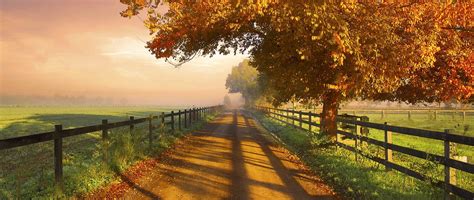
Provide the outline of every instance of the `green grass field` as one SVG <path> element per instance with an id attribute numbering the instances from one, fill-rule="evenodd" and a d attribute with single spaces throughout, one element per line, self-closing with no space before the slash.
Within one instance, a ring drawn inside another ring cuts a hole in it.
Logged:
<path id="1" fill-rule="evenodd" d="M 128 127 L 109 130 L 110 143 L 103 143 L 99 132 L 85 134 L 63 139 L 63 155 L 65 187 L 65 194 L 58 194 L 53 187 L 54 174 L 53 159 L 53 145 L 51 141 L 0 151 L 0 199 L 18 199 L 68 197 L 92 191 L 105 184 L 117 180 L 118 174 L 138 161 L 155 156 L 170 146 L 174 141 L 185 133 L 202 125 L 203 122 L 194 124 L 189 129 L 172 133 L 159 127 L 153 132 L 154 142 L 151 148 L 148 142 L 148 124 L 144 123 L 135 126 L 132 133 Z M 100 124 L 102 119 L 107 119 L 111 122 L 128 120 L 130 115 L 138 118 L 179 109 L 174 107 L 0 107 L 0 139 L 9 138 L 54 130 L 54 124 L 62 124 L 64 128 L 72 128 Z M 108 160 L 103 161 L 105 151 L 109 155 Z M 154 120 L 153 124 L 159 126 L 159 120 Z"/>
<path id="2" fill-rule="evenodd" d="M 412 112 L 410 120 L 406 112 L 392 113 L 386 112 L 383 118 L 380 112 L 357 111 L 355 114 L 358 116 L 367 116 L 370 122 L 378 123 L 382 124 L 386 122 L 391 125 L 406 127 L 444 132 L 445 129 L 449 129 L 453 130 L 453 134 L 456 134 L 474 137 L 474 113 L 467 113 L 464 119 L 460 113 L 455 114 L 451 113 L 438 113 L 438 114 L 435 120 L 432 112 L 424 111 Z M 393 133 L 392 136 L 393 143 L 399 145 L 436 154 L 443 155 L 444 146 L 442 141 L 418 137 L 395 133 Z M 456 148 L 458 156 L 468 156 L 468 162 L 473 163 L 474 159 L 474 147 L 469 147 L 465 145 L 457 145 Z M 375 139 L 382 141 L 384 140 L 384 132 L 376 129 L 369 129 L 369 137 Z M 354 114 L 354 111 L 342 111 L 338 114 Z M 313 118 L 313 121 L 319 123 L 319 118 Z M 308 125 L 303 123 L 303 128 L 308 129 Z M 297 120 L 294 124 L 298 124 Z"/>
<path id="3" fill-rule="evenodd" d="M 446 129 L 454 129 L 454 133 L 474 137 L 474 113 L 469 113 L 463 121 L 462 115 L 449 113 L 438 113 L 436 120 L 429 112 L 412 113 L 410 120 L 406 113 L 386 113 L 382 119 L 381 113 L 362 112 L 358 111 L 356 115 L 369 117 L 369 121 L 377 123 L 382 123 L 387 122 L 392 125 L 438 131 L 443 131 Z M 413 157 L 397 152 L 393 152 L 393 158 L 395 163 L 424 174 L 431 179 L 443 180 L 443 166 L 428 160 Z M 443 156 L 444 145 L 443 141 L 393 133 L 392 138 L 394 144 Z M 354 162 L 354 153 L 340 148 L 340 149 L 329 154 L 326 150 L 324 155 L 329 157 L 324 158 L 324 162 Z M 474 192 L 474 175 L 469 173 L 457 170 L 457 185 Z M 474 162 L 474 147 L 465 145 L 456 145 L 456 155 L 461 156 L 466 156 L 469 164 Z M 362 148 L 363 153 L 384 158 L 384 149 L 375 145 L 369 145 Z M 376 166 L 383 169 L 382 165 L 373 162 L 365 159 L 358 163 L 351 163 L 355 170 L 357 167 L 368 170 L 372 170 Z M 369 129 L 368 137 L 384 142 L 384 131 L 373 129 Z M 376 170 L 373 172 L 366 172 L 365 176 L 376 176 L 368 178 L 378 179 L 383 182 L 383 173 Z M 354 146 L 354 141 L 349 139 L 343 140 L 341 134 L 338 140 L 350 146 Z M 283 126 L 283 124 L 276 121 L 265 118 L 263 119 L 268 120 L 269 126 Z M 355 179 L 360 179 L 357 173 L 353 174 L 347 169 L 348 173 L 347 178 L 351 177 Z M 392 180 L 386 180 L 396 183 L 402 181 L 406 184 L 405 178 L 401 179 L 395 178 Z M 330 155 L 337 157 L 343 157 L 347 161 L 334 160 Z M 367 179 L 367 187 L 376 183 L 371 180 Z M 430 189 L 414 196 L 425 195 L 422 193 L 431 193 Z M 399 193 L 405 193 L 406 188 L 399 188 Z M 313 126 L 313 131 L 317 134 L 320 130 Z M 417 183 L 411 187 L 419 187 L 424 186 Z M 366 195 L 371 196 L 370 191 L 362 192 Z M 347 112 L 342 111 L 340 114 L 348 113 L 352 115 L 353 111 Z M 303 129 L 308 129 L 308 125 L 303 124 Z M 290 136 L 289 140 L 300 140 Z M 312 120 L 319 123 L 319 117 Z M 420 181 L 410 180 L 410 183 L 415 183 Z M 396 191 L 398 186 L 391 186 Z M 336 171 L 333 173 L 342 173 L 342 171 Z M 292 123 L 292 119 L 286 122 Z M 290 133 L 295 131 L 286 130 Z M 296 120 L 295 125 L 299 125 Z M 317 158 L 323 158 L 322 155 Z M 343 184 L 349 184 L 349 181 Z M 408 176 L 400 174 L 400 176 Z M 330 169 L 325 169 L 331 171 Z"/>
<path id="4" fill-rule="evenodd" d="M 383 118 L 380 112 L 358 111 L 355 115 L 361 116 L 365 116 L 369 117 L 369 121 L 377 123 L 382 123 L 386 122 L 390 124 L 399 126 L 417 128 L 427 130 L 441 131 L 442 132 L 446 129 L 452 129 L 455 134 L 466 135 L 474 137 L 474 112 L 467 112 L 464 120 L 461 112 L 438 112 L 436 119 L 434 117 L 434 111 L 412 111 L 410 119 L 408 115 L 407 111 L 400 111 L 396 112 L 385 111 Z M 341 114 L 345 113 L 349 114 L 353 114 L 353 112 L 349 112 L 341 111 Z"/>
<path id="5" fill-rule="evenodd" d="M 178 107 L 0 107 L 0 139 L 4 139 L 14 137 L 49 131 L 54 131 L 54 124 L 62 124 L 64 128 L 71 128 L 91 125 L 100 124 L 102 119 L 107 119 L 111 122 L 117 121 L 128 120 L 130 116 L 141 117 L 145 117 L 151 114 L 157 115 L 163 112 L 167 112 L 174 110 L 183 109 Z"/>

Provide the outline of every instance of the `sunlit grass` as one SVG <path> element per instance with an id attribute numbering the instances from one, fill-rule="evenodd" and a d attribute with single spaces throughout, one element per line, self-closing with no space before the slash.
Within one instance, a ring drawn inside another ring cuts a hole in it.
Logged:
<path id="1" fill-rule="evenodd" d="M 66 197 L 90 192 L 108 183 L 118 180 L 117 172 L 121 172 L 127 169 L 138 161 L 156 156 L 173 144 L 175 140 L 191 130 L 201 127 L 203 122 L 196 123 L 186 130 L 171 133 L 168 128 L 160 128 L 159 120 L 154 120 L 153 124 L 158 127 L 153 132 L 153 146 L 148 145 L 148 123 L 136 125 L 131 134 L 128 127 L 113 129 L 109 130 L 110 141 L 106 143 L 101 140 L 101 133 L 97 132 L 66 138 L 63 141 L 64 150 L 63 155 L 65 185 L 63 194 L 58 194 L 54 189 L 53 147 L 52 142 L 46 142 L 0 151 L 0 199 L 18 199 Z M 89 125 L 100 124 L 102 118 L 114 122 L 128 119 L 128 115 L 139 117 L 145 117 L 152 113 L 157 114 L 163 111 L 168 111 L 172 108 L 158 108 L 152 109 L 144 107 L 114 108 L 91 108 L 1 108 L 1 113 L 7 113 L 8 118 L 2 118 L 3 127 L 1 132 L 5 138 L 51 130 L 54 124 L 62 124 L 69 128 Z M 107 151 L 108 159 L 104 161 L 104 153 Z"/>
<path id="2" fill-rule="evenodd" d="M 374 162 L 359 155 L 356 163 L 354 153 L 340 148 L 317 148 L 315 144 L 322 142 L 318 138 L 318 129 L 313 126 L 314 136 L 312 136 L 306 132 L 296 129 L 263 115 L 256 113 L 256 114 L 264 126 L 280 138 L 287 146 L 291 150 L 296 153 L 322 177 L 346 196 L 350 198 L 361 199 L 439 199 L 443 198 L 443 191 L 425 182 L 410 177 L 394 170 L 386 172 L 384 166 Z M 394 162 L 424 174 L 429 178 L 442 180 L 444 167 L 428 160 L 413 157 L 394 152 Z M 398 135 L 394 134 L 394 143 L 402 146 L 406 146 L 436 154 L 440 154 L 442 150 L 442 146 L 440 141 L 421 140 L 415 137 Z M 470 190 L 474 190 L 474 175 L 467 173 L 458 171 L 458 185 L 463 188 Z M 384 149 L 371 145 L 363 148 L 364 152 L 369 154 L 378 156 L 383 158 Z M 370 129 L 369 137 L 383 141 L 383 132 Z M 468 147 L 459 145 L 459 153 L 464 155 L 469 154 L 474 151 L 473 147 Z M 342 142 L 352 146 L 354 145 L 353 140 L 342 140 Z M 306 124 L 302 128 L 308 128 Z M 295 124 L 299 125 L 297 121 Z"/>
<path id="3" fill-rule="evenodd" d="M 64 129 L 91 125 L 100 124 L 102 119 L 108 119 L 110 122 L 128 120 L 130 116 L 135 116 L 136 118 L 149 116 L 150 114 L 157 115 L 163 112 L 180 109 L 177 107 L 0 107 L 0 139 L 2 139 L 49 131 L 54 131 L 54 124 L 62 124 Z"/>

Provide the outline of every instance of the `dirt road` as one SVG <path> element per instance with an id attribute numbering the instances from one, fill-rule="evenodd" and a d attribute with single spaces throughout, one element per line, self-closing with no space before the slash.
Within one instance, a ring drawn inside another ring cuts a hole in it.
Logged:
<path id="1" fill-rule="evenodd" d="M 284 149 L 273 144 L 256 129 L 254 120 L 237 111 L 225 113 L 177 145 L 163 157 L 157 166 L 142 178 L 130 184 L 131 188 L 122 198 L 127 199 L 268 199 L 276 200 L 281 199 L 335 199 L 334 194 L 331 189 L 314 176 L 293 156 Z"/>

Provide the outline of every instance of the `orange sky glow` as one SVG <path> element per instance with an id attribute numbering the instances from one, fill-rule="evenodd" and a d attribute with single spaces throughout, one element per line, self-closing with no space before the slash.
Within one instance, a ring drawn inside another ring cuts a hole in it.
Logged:
<path id="1" fill-rule="evenodd" d="M 175 68 L 162 60 L 155 59 L 144 47 L 146 41 L 151 38 L 139 18 L 122 18 L 119 13 L 125 7 L 117 0 L 0 0 L 0 102 L 2 96 L 80 96 L 96 98 L 126 99 L 126 103 L 138 105 L 209 105 L 221 103 L 226 92 L 225 80 L 232 67 L 242 61 L 247 55 L 204 57 L 199 57 L 179 68 Z"/>

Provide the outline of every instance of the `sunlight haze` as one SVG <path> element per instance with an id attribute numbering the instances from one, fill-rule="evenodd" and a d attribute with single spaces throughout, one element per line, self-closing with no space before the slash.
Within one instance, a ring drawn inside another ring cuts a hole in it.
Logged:
<path id="1" fill-rule="evenodd" d="M 0 51 L 0 102 L 7 97 L 20 96 L 33 98 L 37 96 L 46 97 L 61 96 L 110 99 L 114 102 L 120 101 L 136 105 L 211 105 L 221 103 L 226 92 L 225 80 L 232 67 L 236 65 L 246 57 L 245 55 L 216 56 L 212 58 L 198 57 L 177 69 L 162 60 L 155 59 L 144 46 L 151 37 L 139 18 L 126 19 L 118 14 L 125 8 L 119 1 L 111 0 L 98 1 L 22 0 L 23 1 L 5 0 L 0 1 L 1 28 Z"/>

